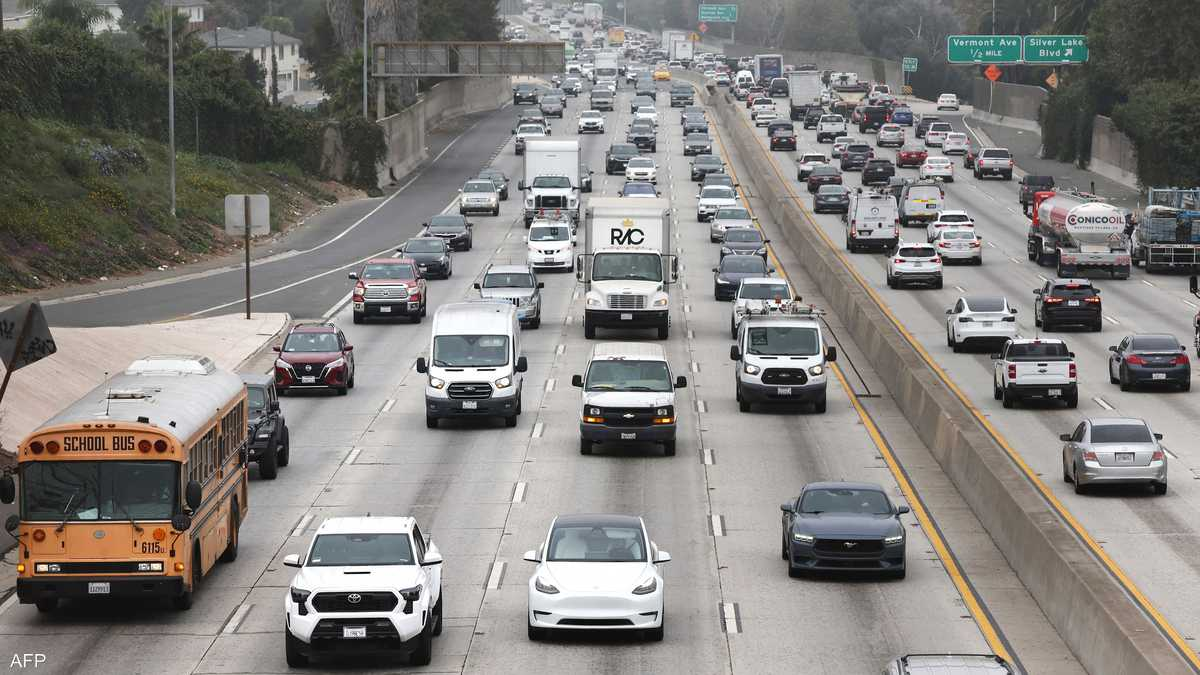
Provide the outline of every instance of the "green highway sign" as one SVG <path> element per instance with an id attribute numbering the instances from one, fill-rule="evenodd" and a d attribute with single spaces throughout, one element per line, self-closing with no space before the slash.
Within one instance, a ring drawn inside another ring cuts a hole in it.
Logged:
<path id="1" fill-rule="evenodd" d="M 1000 64 L 1021 62 L 1022 53 L 1022 37 L 1014 35 L 952 35 L 947 37 L 947 57 L 949 63 L 968 64 Z"/>
<path id="2" fill-rule="evenodd" d="M 737 22 L 738 14 L 738 5 L 734 4 L 699 4 L 699 22 L 718 23 L 722 22 L 733 23 Z"/>
<path id="3" fill-rule="evenodd" d="M 918 59 L 915 57 L 904 57 L 902 61 L 902 68 L 903 72 L 916 72 L 918 69 Z"/>
<path id="4" fill-rule="evenodd" d="M 1087 61 L 1089 54 L 1087 36 L 1083 35 L 1030 35 L 1023 38 L 1023 51 L 1025 63 L 1044 64 L 1083 63 Z"/>

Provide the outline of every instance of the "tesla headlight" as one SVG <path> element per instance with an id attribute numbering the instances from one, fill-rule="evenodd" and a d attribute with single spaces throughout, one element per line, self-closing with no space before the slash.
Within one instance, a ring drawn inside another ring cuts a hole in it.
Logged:
<path id="1" fill-rule="evenodd" d="M 805 543 L 813 543 L 814 539 L 813 535 L 809 535 L 797 533 L 793 533 L 792 537 L 794 542 Z"/>
<path id="2" fill-rule="evenodd" d="M 445 385 L 445 381 L 436 377 L 430 376 L 428 382 L 430 387 L 441 390 Z"/>
<path id="3" fill-rule="evenodd" d="M 534 586 L 536 590 L 542 593 L 549 594 L 555 594 L 559 593 L 559 589 L 552 584 L 546 582 L 539 576 L 535 578 Z"/>
<path id="4" fill-rule="evenodd" d="M 744 372 L 750 375 L 754 375 L 758 374 L 761 370 L 759 366 L 747 363 L 744 367 Z"/>
<path id="5" fill-rule="evenodd" d="M 887 545 L 892 545 L 902 543 L 906 536 L 902 533 L 897 535 L 885 537 L 883 542 Z"/>
<path id="6" fill-rule="evenodd" d="M 512 381 L 511 377 L 507 376 L 495 381 L 496 388 L 501 389 L 507 388 L 512 385 Z"/>
<path id="7" fill-rule="evenodd" d="M 818 376 L 824 374 L 824 368 L 820 365 L 816 365 L 809 368 L 809 373 L 814 376 Z"/>
<path id="8" fill-rule="evenodd" d="M 657 590 L 657 581 L 655 577 L 651 575 L 645 579 L 636 587 L 632 591 L 633 594 L 638 595 L 646 595 L 652 593 Z"/>

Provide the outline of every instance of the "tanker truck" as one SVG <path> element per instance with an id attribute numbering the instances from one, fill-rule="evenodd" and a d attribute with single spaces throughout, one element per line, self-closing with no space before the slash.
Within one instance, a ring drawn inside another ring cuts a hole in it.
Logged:
<path id="1" fill-rule="evenodd" d="M 1089 272 L 1106 272 L 1113 278 L 1126 279 L 1130 274 L 1131 260 L 1129 239 L 1125 234 L 1126 216 L 1124 211 L 1089 194 L 1060 191 L 1040 191 L 1034 194 L 1033 218 L 1027 237 L 1027 250 L 1029 259 L 1041 265 L 1057 265 L 1057 277 L 1076 277 L 1087 276 Z"/>

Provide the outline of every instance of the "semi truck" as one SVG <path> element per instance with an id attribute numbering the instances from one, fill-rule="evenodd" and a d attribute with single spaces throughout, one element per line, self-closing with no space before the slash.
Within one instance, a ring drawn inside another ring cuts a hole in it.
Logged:
<path id="1" fill-rule="evenodd" d="M 584 252 L 576 257 L 576 277 L 585 286 L 584 336 L 594 340 L 597 328 L 632 329 L 655 329 L 659 340 L 667 339 L 669 332 L 669 289 L 677 274 L 677 261 L 672 252 L 671 202 L 667 199 L 591 198 L 586 210 L 584 230 Z"/>
<path id="2" fill-rule="evenodd" d="M 759 83 L 765 85 L 769 84 L 772 79 L 783 76 L 783 56 L 779 54 L 761 54 L 754 57 L 754 75 Z"/>
<path id="3" fill-rule="evenodd" d="M 603 18 L 603 6 L 599 3 L 585 3 L 583 6 L 583 18 L 586 23 L 593 27 L 599 26 Z"/>
<path id="4" fill-rule="evenodd" d="M 524 193 L 524 224 L 527 229 L 539 212 L 565 214 L 578 223 L 580 204 L 580 148 L 578 140 L 528 140 L 525 147 L 523 177 L 518 186 Z"/>
<path id="5" fill-rule="evenodd" d="M 790 119 L 794 121 L 803 119 L 808 110 L 812 107 L 821 107 L 821 95 L 823 88 L 819 73 L 815 71 L 794 71 L 788 74 L 789 95 L 790 101 Z"/>
<path id="6" fill-rule="evenodd" d="M 609 27 L 607 34 L 607 43 L 611 46 L 623 46 L 625 42 L 625 32 L 623 27 Z"/>
<path id="7" fill-rule="evenodd" d="M 662 30 L 661 48 L 667 53 L 669 59 L 671 54 L 672 44 L 676 41 L 686 41 L 689 36 L 688 32 L 676 30 Z"/>
<path id="8" fill-rule="evenodd" d="M 1181 189 L 1177 188 L 1149 188 L 1147 205 L 1132 234 L 1131 243 L 1134 264 L 1142 266 L 1149 272 L 1181 270 L 1195 272 L 1200 271 L 1200 188 Z"/>
<path id="9" fill-rule="evenodd" d="M 1130 240 L 1125 234 L 1126 218 L 1122 210 L 1087 193 L 1059 191 L 1041 191 L 1034 194 L 1033 218 L 1027 237 L 1027 251 L 1029 259 L 1041 265 L 1056 265 L 1058 277 L 1087 276 L 1086 272 L 1106 272 L 1113 278 L 1125 279 L 1130 276 L 1131 261 Z"/>

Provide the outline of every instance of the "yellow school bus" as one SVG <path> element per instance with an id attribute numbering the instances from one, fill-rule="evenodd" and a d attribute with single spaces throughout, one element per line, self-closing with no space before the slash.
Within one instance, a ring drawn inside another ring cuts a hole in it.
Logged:
<path id="1" fill-rule="evenodd" d="M 248 510 L 246 391 L 239 376 L 219 369 L 206 357 L 187 355 L 146 356 L 79 399 L 27 436 L 19 446 L 16 476 L 0 477 L 0 501 L 19 501 L 19 515 L 10 516 L 5 527 L 19 539 L 17 593 L 21 604 L 35 604 L 40 611 L 53 611 L 62 598 L 169 598 L 178 609 L 190 608 L 197 585 L 218 560 L 233 561 L 238 553 L 238 529 Z"/>

